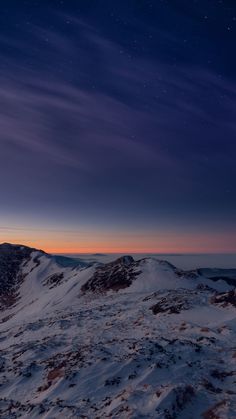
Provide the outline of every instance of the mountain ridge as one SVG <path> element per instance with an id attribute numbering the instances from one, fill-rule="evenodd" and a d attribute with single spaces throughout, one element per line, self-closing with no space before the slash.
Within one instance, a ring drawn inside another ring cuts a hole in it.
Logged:
<path id="1" fill-rule="evenodd" d="M 127 255 L 108 263 L 85 263 L 81 261 L 60 260 L 42 251 L 18 245 L 0 245 L 0 413 L 5 419 L 19 418 L 78 418 L 118 417 L 122 419 L 139 417 L 167 419 L 196 417 L 233 418 L 236 407 L 236 393 L 232 390 L 235 379 L 236 296 L 235 291 L 234 272 L 230 272 L 231 283 L 227 282 L 227 272 L 223 271 L 226 279 L 215 279 L 213 271 L 183 271 L 168 262 L 153 258 L 134 259 Z M 14 286 L 14 296 L 7 305 L 2 297 L 5 285 L 12 279 Z"/>

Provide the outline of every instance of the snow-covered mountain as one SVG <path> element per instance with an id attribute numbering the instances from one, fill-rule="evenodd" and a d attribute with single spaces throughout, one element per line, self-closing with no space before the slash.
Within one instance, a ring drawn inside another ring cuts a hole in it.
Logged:
<path id="1" fill-rule="evenodd" d="M 7 418 L 148 418 L 179 419 L 200 418 L 208 419 L 235 418 L 236 404 L 236 270 L 199 269 L 186 272 L 178 269 L 169 263 L 155 258 L 146 258 L 136 261 L 130 256 L 121 257 L 111 263 L 86 263 L 82 260 L 50 255 L 42 251 L 18 245 L 2 244 L 0 248 L 0 417 Z"/>

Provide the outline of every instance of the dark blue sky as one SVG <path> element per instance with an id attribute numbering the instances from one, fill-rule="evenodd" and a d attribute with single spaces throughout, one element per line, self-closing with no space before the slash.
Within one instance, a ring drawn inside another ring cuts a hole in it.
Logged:
<path id="1" fill-rule="evenodd" d="M 0 229 L 3 240 L 22 241 L 52 250 L 107 250 L 210 251 L 236 251 L 236 139 L 236 53 L 236 1 L 160 0 L 153 1 L 141 0 L 14 1 L 3 1 L 1 5 L 0 26 L 0 188 L 1 192 Z"/>

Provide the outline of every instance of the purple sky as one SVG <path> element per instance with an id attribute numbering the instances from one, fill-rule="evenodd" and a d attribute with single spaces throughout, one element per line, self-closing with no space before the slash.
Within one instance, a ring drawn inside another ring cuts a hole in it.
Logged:
<path id="1" fill-rule="evenodd" d="M 0 231 L 3 241 L 20 241 L 53 250 L 122 250 L 122 245 L 125 250 L 192 251 L 236 251 L 236 139 L 236 93 L 235 76 L 236 6 L 234 1 L 134 1 L 49 1 L 45 2 L 35 1 L 5 1 L 1 2 L 0 69 L 0 186 L 1 190 Z"/>

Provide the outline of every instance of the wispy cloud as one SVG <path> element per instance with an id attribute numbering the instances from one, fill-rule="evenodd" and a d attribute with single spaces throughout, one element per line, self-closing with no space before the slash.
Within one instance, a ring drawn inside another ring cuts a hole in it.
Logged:
<path id="1" fill-rule="evenodd" d="M 177 66 L 167 61 L 161 56 L 136 53 L 82 20 L 71 16 L 60 14 L 54 28 L 46 28 L 30 23 L 19 38 L 0 36 L 0 71 L 0 168 L 2 187 L 8 200 L 14 201 L 17 194 L 19 203 L 25 193 L 30 203 L 33 195 L 37 201 L 70 200 L 86 213 L 93 207 L 93 198 L 103 214 L 105 202 L 109 212 L 110 205 L 114 205 L 113 212 L 121 211 L 125 201 L 132 219 L 133 209 L 142 204 L 154 218 L 159 210 L 166 214 L 172 212 L 172 204 L 176 211 L 188 206 L 188 212 L 195 211 L 200 205 L 210 208 L 216 205 L 223 206 L 225 195 L 232 202 L 232 181 L 235 171 L 233 158 L 235 150 L 235 87 L 233 82 L 206 68 L 181 62 Z M 166 46 L 174 40 L 164 34 Z M 23 193 L 19 188 L 13 193 L 16 181 L 22 188 Z M 223 173 L 220 169 L 222 162 L 227 169 Z M 219 205 L 219 189 L 222 197 Z M 228 143 L 222 146 L 225 137 Z M 34 178 L 28 181 L 29 174 Z M 181 42 L 175 38 L 174 43 Z"/>
<path id="2" fill-rule="evenodd" d="M 8 142 L 50 159 L 56 163 L 83 170 L 95 170 L 95 168 L 115 167 L 120 165 L 138 167 L 152 166 L 165 167 L 177 164 L 178 156 L 170 151 L 176 138 L 171 130 L 176 130 L 176 136 L 181 135 L 182 127 L 193 120 L 216 125 L 223 123 L 216 120 L 216 114 L 223 110 L 226 115 L 229 111 L 235 92 L 229 83 L 207 72 L 180 67 L 177 69 L 168 65 L 130 56 L 122 47 L 98 33 L 95 29 L 76 18 L 61 15 L 59 18 L 69 22 L 69 29 L 63 36 L 59 32 L 31 25 L 29 29 L 36 46 L 36 51 L 26 50 L 25 41 L 0 39 L 1 43 L 10 47 L 20 47 L 25 58 L 21 64 L 13 58 L 8 58 L 8 72 L 4 68 L 0 74 L 0 115 L 1 131 L 0 140 L 2 147 Z M 212 102 L 219 100 L 217 112 L 206 111 L 204 100 L 209 102 L 210 98 L 204 98 L 204 91 L 208 89 L 211 84 Z M 37 44 L 39 49 L 37 58 L 38 68 L 31 64 L 37 51 Z M 61 62 L 59 70 L 52 62 L 55 57 L 57 62 L 61 55 Z M 224 120 L 225 129 L 231 129 L 231 119 L 227 123 L 227 116 Z M 223 106 L 220 102 L 221 95 L 228 97 Z M 75 31 L 81 35 L 76 42 L 73 35 Z M 85 53 L 85 48 L 90 48 L 90 55 Z M 97 66 L 97 73 L 90 65 Z M 90 61 L 93 56 L 94 63 Z"/>

